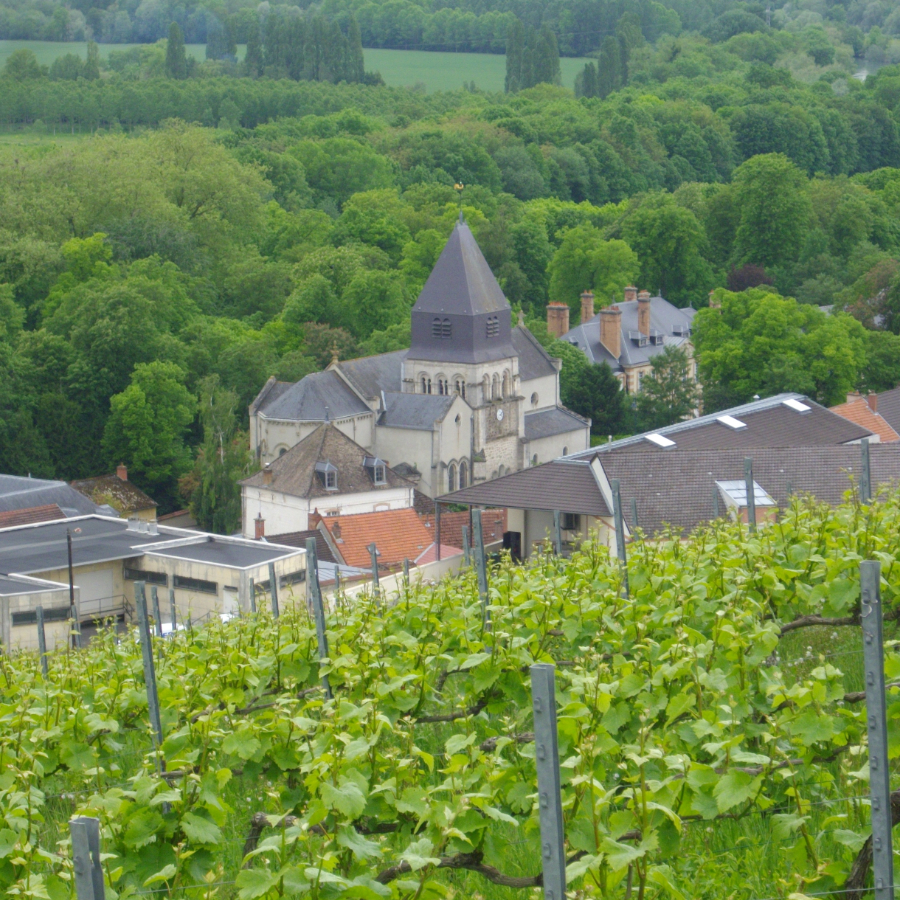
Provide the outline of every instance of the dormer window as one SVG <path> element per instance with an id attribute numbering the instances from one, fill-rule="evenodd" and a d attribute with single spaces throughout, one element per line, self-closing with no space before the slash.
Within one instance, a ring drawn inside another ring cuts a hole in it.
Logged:
<path id="1" fill-rule="evenodd" d="M 486 336 L 488 339 L 498 337 L 499 335 L 499 318 L 496 316 L 492 316 L 487 319 L 486 326 Z"/>
<path id="2" fill-rule="evenodd" d="M 451 323 L 449 318 L 434 317 L 432 325 L 432 337 L 436 339 L 449 339 L 451 336 Z"/>
<path id="3" fill-rule="evenodd" d="M 363 464 L 369 473 L 372 480 L 375 485 L 382 485 L 386 484 L 386 463 L 378 457 L 365 456 Z"/>
<path id="4" fill-rule="evenodd" d="M 331 491 L 337 491 L 337 470 L 335 466 L 328 461 L 316 463 L 315 469 L 321 480 L 326 490 Z"/>

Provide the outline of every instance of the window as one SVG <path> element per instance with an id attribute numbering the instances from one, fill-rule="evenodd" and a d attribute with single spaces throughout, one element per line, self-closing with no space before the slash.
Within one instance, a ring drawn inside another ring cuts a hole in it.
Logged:
<path id="1" fill-rule="evenodd" d="M 538 464 L 538 455 L 534 454 L 532 458 L 531 465 L 533 466 L 537 466 Z"/>
<path id="2" fill-rule="evenodd" d="M 432 328 L 432 337 L 436 339 L 449 339 L 451 336 L 451 321 L 447 318 L 439 318 L 437 317 L 433 319 Z"/>
<path id="3" fill-rule="evenodd" d="M 326 490 L 333 491 L 337 491 L 337 470 L 335 466 L 328 461 L 321 461 L 316 463 L 315 470 L 321 478 Z"/>
<path id="4" fill-rule="evenodd" d="M 510 375 L 508 371 L 504 371 L 502 381 L 502 398 L 509 398 L 511 395 L 511 382 Z"/>
<path id="5" fill-rule="evenodd" d="M 483 378 L 483 386 L 484 402 L 491 400 L 491 385 L 490 378 L 486 373 Z"/>
<path id="6" fill-rule="evenodd" d="M 375 484 L 386 484 L 386 474 L 385 467 L 380 465 L 374 467 L 374 480 L 373 478 Z"/>
<path id="7" fill-rule="evenodd" d="M 438 381 L 438 391 L 439 395 L 446 396 L 450 393 L 449 387 L 449 383 L 447 379 L 439 376 Z"/>
<path id="8" fill-rule="evenodd" d="M 563 513 L 561 517 L 561 529 L 568 531 L 576 531 L 580 529 L 580 517 L 578 514 L 568 513 Z"/>
<path id="9" fill-rule="evenodd" d="M 197 592 L 214 594 L 218 594 L 218 587 L 217 583 L 189 577 L 176 575 L 174 578 L 174 587 Z"/>
<path id="10" fill-rule="evenodd" d="M 286 447 L 282 447 L 282 449 L 281 447 L 278 454 L 280 458 L 282 456 L 287 452 L 287 448 Z"/>
<path id="11" fill-rule="evenodd" d="M 537 407 L 539 403 L 539 396 L 535 391 L 530 397 L 532 407 Z"/>
<path id="12" fill-rule="evenodd" d="M 431 394 L 432 390 L 432 383 L 431 378 L 423 374 L 420 379 L 421 393 L 426 394 Z"/>
<path id="13" fill-rule="evenodd" d="M 459 485 L 460 489 L 467 487 L 468 483 L 468 463 L 464 461 L 460 463 L 459 470 Z"/>
<path id="14" fill-rule="evenodd" d="M 638 393 L 642 391 L 642 386 L 644 378 L 645 373 L 641 370 L 638 374 L 637 383 L 637 391 Z"/>
<path id="15" fill-rule="evenodd" d="M 368 472 L 374 484 L 378 485 L 382 485 L 386 483 L 386 463 L 378 457 L 364 456 L 363 465 Z"/>
<path id="16" fill-rule="evenodd" d="M 457 467 L 452 462 L 448 468 L 448 491 L 453 492 L 456 488 Z"/>
<path id="17" fill-rule="evenodd" d="M 501 396 L 500 391 L 500 378 L 498 374 L 494 374 L 492 378 L 491 389 L 491 399 L 500 399 Z"/>
<path id="18" fill-rule="evenodd" d="M 164 586 L 168 585 L 166 573 L 151 572 L 130 568 L 126 566 L 124 569 L 124 576 L 126 580 L 140 581 L 144 581 L 150 584 Z"/>
<path id="19" fill-rule="evenodd" d="M 33 610 L 29 611 L 15 612 L 11 613 L 11 622 L 12 626 L 34 625 L 37 621 L 36 612 Z M 44 609 L 44 622 L 64 621 L 70 616 L 70 606 Z"/>
<path id="20" fill-rule="evenodd" d="M 486 324 L 486 338 L 494 338 L 499 336 L 499 318 L 496 316 L 492 316 L 487 319 Z"/>
<path id="21" fill-rule="evenodd" d="M 327 490 L 337 490 L 336 472 L 332 471 L 325 472 L 325 485 Z"/>
<path id="22" fill-rule="evenodd" d="M 563 456 L 567 456 L 568 454 L 568 450 L 567 446 L 564 446 L 563 449 L 562 454 Z"/>
<path id="23" fill-rule="evenodd" d="M 465 399 L 466 395 L 466 384 L 463 378 L 459 376 L 457 376 L 454 381 L 454 391 L 464 399 Z"/>

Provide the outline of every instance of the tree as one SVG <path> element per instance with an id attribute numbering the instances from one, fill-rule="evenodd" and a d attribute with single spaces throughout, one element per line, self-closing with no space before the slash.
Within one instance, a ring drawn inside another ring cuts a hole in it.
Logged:
<path id="1" fill-rule="evenodd" d="M 704 407 L 709 411 L 749 401 L 756 394 L 767 396 L 786 391 L 801 392 L 826 405 L 842 402 L 859 381 L 866 358 L 865 331 L 857 321 L 842 313 L 827 315 L 816 307 L 782 297 L 763 288 L 755 288 L 739 294 L 719 290 L 721 308 L 700 309 L 694 318 L 693 333 L 699 379 L 704 389 Z"/>
<path id="2" fill-rule="evenodd" d="M 548 268 L 550 276 L 550 300 L 569 304 L 574 313 L 578 312 L 581 292 L 592 289 L 602 306 L 620 297 L 625 286 L 635 283 L 639 270 L 638 256 L 624 240 L 604 240 L 601 230 L 586 224 L 567 231 Z"/>
<path id="3" fill-rule="evenodd" d="M 751 158 L 736 169 L 733 176 L 734 204 L 738 217 L 733 256 L 735 264 L 751 263 L 764 266 L 776 266 L 796 261 L 803 247 L 811 215 L 811 206 L 807 191 L 807 180 L 803 172 L 782 154 L 766 154 Z"/>
<path id="4" fill-rule="evenodd" d="M 182 80 L 187 77 L 187 60 L 183 34 L 181 28 L 174 22 L 170 25 L 166 50 L 165 72 L 168 78 Z"/>
<path id="5" fill-rule="evenodd" d="M 246 54 L 244 60 L 244 68 L 247 75 L 251 77 L 255 78 L 261 75 L 263 70 L 263 52 L 259 24 L 255 22 L 250 24 L 247 40 Z"/>
<path id="6" fill-rule="evenodd" d="M 102 444 L 108 465 L 126 462 L 135 482 L 154 496 L 163 508 L 172 507 L 176 492 L 177 479 L 190 467 L 190 453 L 185 442 L 188 429 L 195 416 L 196 400 L 184 385 L 185 371 L 172 362 L 155 361 L 135 366 L 129 385 L 123 392 L 112 397 L 110 404 L 111 412 L 104 431 Z"/>
<path id="7" fill-rule="evenodd" d="M 32 51 L 25 49 L 15 50 L 8 58 L 3 69 L 4 76 L 18 82 L 39 78 L 45 74 Z"/>
<path id="8" fill-rule="evenodd" d="M 521 78 L 525 46 L 525 37 L 524 28 L 520 19 L 517 16 L 509 28 L 507 36 L 505 61 L 506 65 L 505 90 L 508 93 L 515 93 L 522 87 Z"/>
<path id="9" fill-rule="evenodd" d="M 678 306 L 686 306 L 690 302 L 699 303 L 713 284 L 712 272 L 703 255 L 706 245 L 705 233 L 693 212 L 677 205 L 670 195 L 651 195 L 623 222 L 622 233 L 629 246 L 636 252 L 641 263 L 640 285 L 651 291 L 658 290 L 660 294 Z"/>
<path id="10" fill-rule="evenodd" d="M 83 70 L 83 77 L 89 81 L 94 81 L 100 79 L 100 64 L 99 49 L 97 45 L 94 41 L 88 41 L 86 59 Z"/>
<path id="11" fill-rule="evenodd" d="M 238 431 L 238 395 L 222 388 L 217 374 L 201 380 L 199 387 L 199 414 L 203 429 L 203 441 L 190 474 L 183 477 L 180 482 L 181 493 L 188 500 L 192 514 L 202 529 L 221 534 L 231 534 L 241 528 L 241 489 L 239 480 L 251 474 L 253 463 L 246 434 Z"/>
<path id="12" fill-rule="evenodd" d="M 620 434 L 624 430 L 625 412 L 625 395 L 607 363 L 597 365 L 590 363 L 581 351 L 564 341 L 553 340 L 546 349 L 552 356 L 563 360 L 560 375 L 560 391 L 563 404 L 578 414 L 591 419 L 591 432 L 598 435 Z"/>
<path id="13" fill-rule="evenodd" d="M 692 416 L 699 402 L 699 390 L 691 371 L 693 364 L 684 350 L 670 345 L 651 359 L 651 372 L 642 379 L 639 393 L 636 398 L 636 412 L 641 432 L 664 427 Z"/>

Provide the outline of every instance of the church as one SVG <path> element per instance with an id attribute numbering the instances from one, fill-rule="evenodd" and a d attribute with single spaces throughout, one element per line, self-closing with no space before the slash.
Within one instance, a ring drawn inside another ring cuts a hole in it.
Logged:
<path id="1" fill-rule="evenodd" d="M 310 375 L 295 383 L 278 382 L 271 377 L 250 406 L 250 447 L 264 468 L 327 422 L 431 498 L 590 447 L 590 421 L 561 406 L 559 389 L 560 360 L 550 357 L 520 319 L 513 327 L 511 308 L 466 222 L 461 215 L 411 312 L 411 348 L 356 360 L 333 362 L 325 371 Z"/>

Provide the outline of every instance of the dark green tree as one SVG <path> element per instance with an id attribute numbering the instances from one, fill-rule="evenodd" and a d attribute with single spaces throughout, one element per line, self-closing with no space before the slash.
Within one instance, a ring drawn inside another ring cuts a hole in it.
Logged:
<path id="1" fill-rule="evenodd" d="M 89 41 L 87 45 L 87 52 L 86 59 L 83 70 L 83 77 L 87 80 L 92 81 L 100 79 L 100 66 L 99 49 L 97 45 L 94 41 Z"/>
<path id="2" fill-rule="evenodd" d="M 166 61 L 165 68 L 167 77 L 180 80 L 187 78 L 187 62 L 183 32 L 177 23 L 173 22 L 170 26 L 166 51 Z"/>
<path id="3" fill-rule="evenodd" d="M 257 23 L 252 23 L 249 28 L 246 52 L 244 60 L 244 68 L 247 75 L 254 78 L 260 76 L 263 70 L 263 51 L 260 32 L 260 29 Z"/>
<path id="4" fill-rule="evenodd" d="M 620 62 L 620 46 L 618 40 L 612 36 L 606 36 L 602 42 L 598 61 L 597 82 L 596 96 L 604 98 L 614 91 L 621 85 Z"/>
<path id="5" fill-rule="evenodd" d="M 648 431 L 664 427 L 692 416 L 699 402 L 699 390 L 692 374 L 693 363 L 684 350 L 669 345 L 651 360 L 651 372 L 642 378 L 640 390 L 636 397 L 636 412 L 639 430 Z"/>
<path id="6" fill-rule="evenodd" d="M 623 433 L 626 414 L 625 395 L 607 363 L 596 365 L 589 362 L 581 351 L 567 342 L 555 340 L 547 348 L 550 355 L 563 360 L 560 376 L 560 390 L 562 403 L 580 415 L 592 419 L 591 432 L 598 435 L 613 435 Z"/>
<path id="7" fill-rule="evenodd" d="M 203 441 L 199 449 L 192 471 L 181 479 L 179 484 L 182 494 L 189 503 L 191 512 L 201 528 L 220 534 L 231 534 L 241 528 L 241 489 L 239 481 L 251 474 L 253 463 L 246 434 L 239 432 L 238 406 L 239 402 L 237 394 L 223 388 L 217 375 L 211 375 L 200 382 L 199 414 L 203 429 Z"/>
<path id="8" fill-rule="evenodd" d="M 506 68 L 505 89 L 506 93 L 516 93 L 522 86 L 521 79 L 525 46 L 525 35 L 523 25 L 517 17 L 508 30 L 506 46 Z"/>

